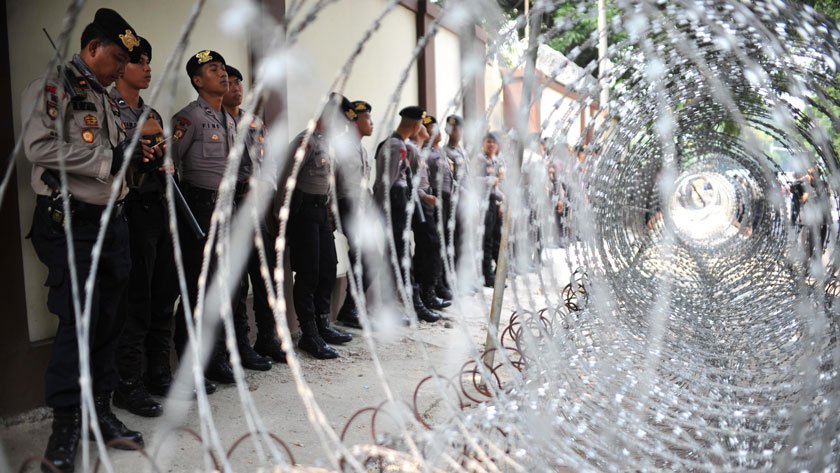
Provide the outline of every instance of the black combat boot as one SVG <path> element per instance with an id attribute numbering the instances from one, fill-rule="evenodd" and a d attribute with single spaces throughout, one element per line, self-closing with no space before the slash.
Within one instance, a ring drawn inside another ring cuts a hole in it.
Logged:
<path id="1" fill-rule="evenodd" d="M 281 342 L 275 333 L 265 334 L 260 332 L 253 347 L 254 351 L 263 357 L 267 357 L 278 363 L 286 363 L 286 354 L 282 349 Z"/>
<path id="2" fill-rule="evenodd" d="M 248 340 L 247 333 L 243 336 L 237 336 L 237 346 L 240 356 L 242 366 L 247 369 L 259 371 L 267 371 L 271 369 L 272 364 L 270 359 L 262 356 L 253 349 Z"/>
<path id="3" fill-rule="evenodd" d="M 78 445 L 81 435 L 81 412 L 79 406 L 69 408 L 53 408 L 52 432 L 50 436 L 44 457 L 56 470 L 63 472 L 73 472 L 75 468 L 75 461 Z M 47 473 L 55 471 L 42 462 L 41 471 Z"/>
<path id="4" fill-rule="evenodd" d="M 437 297 L 445 301 L 453 301 L 453 295 L 450 289 L 444 280 L 442 275 L 438 280 L 435 289 L 435 293 Z"/>
<path id="5" fill-rule="evenodd" d="M 340 331 L 331 326 L 330 314 L 321 314 L 316 317 L 316 321 L 318 332 L 321 337 L 326 343 L 333 344 L 343 344 L 352 340 L 352 335 Z"/>
<path id="6" fill-rule="evenodd" d="M 331 359 L 339 357 L 339 353 L 333 348 L 328 345 L 320 336 L 316 322 L 314 319 L 300 321 L 302 333 L 298 346 L 300 349 L 309 353 L 317 359 Z"/>
<path id="7" fill-rule="evenodd" d="M 163 414 L 163 408 L 159 403 L 152 399 L 143 382 L 138 378 L 132 378 L 120 382 L 113 395 L 113 402 L 114 406 L 127 410 L 134 414 L 145 417 L 157 417 Z"/>
<path id="8" fill-rule="evenodd" d="M 419 288 L 420 296 L 423 303 L 428 309 L 439 310 L 450 306 L 452 302 L 442 300 L 436 296 L 434 287 L 430 285 L 420 285 Z"/>
<path id="9" fill-rule="evenodd" d="M 431 323 L 437 322 L 440 318 L 440 315 L 425 306 L 420 296 L 417 291 L 413 291 L 413 305 L 416 313 L 419 320 Z"/>
<path id="10" fill-rule="evenodd" d="M 125 450 L 138 450 L 144 446 L 143 436 L 140 432 L 129 430 L 114 414 L 111 410 L 111 393 L 94 394 L 94 403 L 99 426 L 103 439 L 107 443 L 118 440 L 111 447 L 116 449 Z M 91 429 L 90 435 L 93 440 L 93 433 Z"/>
<path id="11" fill-rule="evenodd" d="M 223 348 L 216 347 L 205 370 L 205 377 L 210 380 L 222 384 L 235 384 L 235 378 L 231 367 L 227 359 L 226 354 Z"/>
<path id="12" fill-rule="evenodd" d="M 346 326 L 352 328 L 361 329 L 362 326 L 359 320 L 358 313 L 355 303 L 352 297 L 348 294 L 337 316 L 337 321 Z"/>

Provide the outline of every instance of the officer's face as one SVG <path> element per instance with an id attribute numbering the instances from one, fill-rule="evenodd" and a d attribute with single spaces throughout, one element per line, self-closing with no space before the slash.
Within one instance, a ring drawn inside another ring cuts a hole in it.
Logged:
<path id="1" fill-rule="evenodd" d="M 223 99 L 223 104 L 227 107 L 232 108 L 241 106 L 243 99 L 243 87 L 239 78 L 232 76 L 228 78 L 229 84 L 228 90 Z"/>
<path id="2" fill-rule="evenodd" d="M 223 95 L 228 92 L 229 84 L 228 76 L 224 65 L 219 61 L 213 61 L 203 65 L 199 71 L 199 74 L 193 78 L 197 87 L 206 93 L 214 95 Z"/>
<path id="3" fill-rule="evenodd" d="M 90 56 L 91 64 L 88 64 L 102 86 L 108 86 L 115 82 L 119 77 L 123 75 L 125 68 L 130 58 L 128 53 L 122 48 L 116 44 L 112 43 L 106 43 L 96 40 L 91 40 L 86 47 Z"/>
<path id="4" fill-rule="evenodd" d="M 356 124 L 360 136 L 364 137 L 368 136 L 372 136 L 374 128 L 374 124 L 371 116 L 369 112 L 364 112 L 359 115 L 357 119 Z"/>
<path id="5" fill-rule="evenodd" d="M 495 156 L 498 151 L 498 144 L 495 140 L 487 138 L 489 139 L 485 139 L 483 145 L 484 153 L 489 156 Z"/>
<path id="6" fill-rule="evenodd" d="M 146 89 L 149 87 L 151 79 L 151 68 L 147 55 L 143 54 L 137 63 L 130 62 L 126 65 L 125 70 L 121 79 L 131 87 L 140 90 Z"/>
<path id="7" fill-rule="evenodd" d="M 456 142 L 460 142 L 461 136 L 461 127 L 459 126 L 450 126 L 449 135 L 451 140 Z"/>

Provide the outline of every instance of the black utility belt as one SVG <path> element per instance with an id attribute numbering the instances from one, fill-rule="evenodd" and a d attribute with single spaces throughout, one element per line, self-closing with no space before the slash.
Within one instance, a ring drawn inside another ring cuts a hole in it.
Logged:
<path id="1" fill-rule="evenodd" d="M 106 207 L 105 205 L 89 204 L 70 197 L 70 208 L 73 218 L 89 222 L 99 222 Z M 38 203 L 45 206 L 50 219 L 59 224 L 63 223 L 64 219 L 64 206 L 60 196 L 52 197 L 39 195 L 37 198 Z M 124 208 L 124 200 L 117 200 L 112 209 L 112 219 L 122 216 Z"/>
<path id="2" fill-rule="evenodd" d="M 318 206 L 325 206 L 329 203 L 330 197 L 328 194 L 312 194 L 296 190 L 293 195 L 293 198 L 297 199 L 300 203 L 310 204 Z"/>
<path id="3" fill-rule="evenodd" d="M 202 200 L 207 200 L 213 203 L 215 203 L 219 195 L 218 190 L 214 190 L 198 187 L 186 182 L 182 182 L 180 185 L 185 196 L 193 197 Z"/>

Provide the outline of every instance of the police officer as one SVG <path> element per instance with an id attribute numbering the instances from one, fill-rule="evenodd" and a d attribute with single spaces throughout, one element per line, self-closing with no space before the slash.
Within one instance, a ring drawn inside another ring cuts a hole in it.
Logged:
<path id="1" fill-rule="evenodd" d="M 423 126 L 417 128 L 417 132 L 407 141 L 408 160 L 412 175 L 416 178 L 417 186 L 416 192 L 419 200 L 412 216 L 412 228 L 414 236 L 415 250 L 412 260 L 415 283 L 414 300 L 415 310 L 438 310 L 449 306 L 451 302 L 442 300 L 435 295 L 435 287 L 442 269 L 440 258 L 440 241 L 438 237 L 434 219 L 436 200 L 430 185 L 426 156 L 421 153 L 421 149 L 430 138 L 426 124 L 436 120 L 433 116 L 426 115 L 423 119 Z"/>
<path id="2" fill-rule="evenodd" d="M 37 197 L 30 235 L 36 254 L 47 267 L 48 308 L 59 320 L 45 379 L 46 404 L 53 409 L 52 433 L 44 456 L 52 465 L 42 465 L 42 471 L 73 471 L 81 426 L 80 397 L 80 365 L 76 323 L 78 315 L 74 310 L 71 270 L 75 270 L 80 297 L 85 298 L 84 286 L 91 269 L 93 248 L 116 175 L 125 162 L 154 161 L 155 154 L 146 141 L 136 145 L 132 155 L 126 155 L 130 143 L 119 115 L 119 108 L 104 89 L 122 74 L 129 60 L 139 55 L 139 39 L 134 29 L 115 11 L 101 8 L 81 34 L 81 51 L 66 64 L 31 83 L 22 96 L 22 115 L 28 124 L 23 138 L 26 157 L 33 164 L 31 183 Z M 110 410 L 111 395 L 120 380 L 114 364 L 118 338 L 124 319 L 119 307 L 129 278 L 130 262 L 128 229 L 123 210 L 123 200 L 128 190 L 123 181 L 105 233 L 93 286 L 90 313 L 89 347 L 91 384 L 99 427 L 106 442 L 118 439 L 131 441 L 114 448 L 134 449 L 143 445 L 143 434 L 128 429 Z M 62 159 L 66 168 L 70 215 L 66 215 L 57 179 Z M 71 268 L 64 225 L 70 218 L 76 267 Z"/>
<path id="3" fill-rule="evenodd" d="M 306 146 L 302 162 L 297 175 L 297 183 L 292 195 L 287 230 L 291 268 L 295 273 L 293 288 L 294 306 L 302 333 L 297 347 L 319 359 L 331 359 L 339 357 L 339 353 L 328 344 L 342 344 L 351 341 L 353 336 L 334 329 L 330 323 L 330 301 L 336 275 L 337 258 L 329 208 L 330 184 L 334 161 L 327 138 L 327 133 L 345 133 L 349 117 L 345 115 L 353 108 L 346 98 L 338 94 L 332 94 L 323 114 L 318 119 L 315 130 Z M 293 154 L 302 146 L 305 132 L 300 132 L 289 146 Z"/>
<path id="4" fill-rule="evenodd" d="M 190 57 L 186 65 L 186 70 L 192 85 L 198 93 L 198 98 L 176 114 L 173 119 L 174 129 L 173 156 L 180 170 L 183 194 L 197 221 L 205 231 L 209 229 L 212 215 L 219 195 L 219 189 L 227 164 L 228 153 L 234 142 L 235 121 L 222 107 L 223 96 L 228 92 L 229 81 L 223 56 L 214 51 L 202 50 Z M 216 242 L 197 238 L 191 231 L 182 231 L 184 261 L 190 304 L 196 308 L 198 288 L 205 244 L 215 245 Z M 235 380 L 224 343 L 224 331 L 220 327 L 209 363 L 205 370 L 205 376 L 210 380 L 225 384 L 234 384 Z M 243 367 L 261 370 L 270 369 L 270 361 L 256 354 L 251 347 L 238 344 Z M 176 349 L 182 351 L 186 343 L 185 318 L 179 313 L 175 321 L 182 326 L 176 328 Z M 209 276 L 215 271 L 215 252 L 211 252 Z M 234 308 L 239 292 L 230 302 Z"/>
<path id="5" fill-rule="evenodd" d="M 126 296 L 125 313 L 126 320 L 117 351 L 117 367 L 122 380 L 113 395 L 114 405 L 141 416 L 154 417 L 163 414 L 162 406 L 151 398 L 141 375 L 145 358 L 149 382 L 158 388 L 171 382 L 170 361 L 171 322 L 176 298 L 178 294 L 174 266 L 172 241 L 169 234 L 164 188 L 155 168 L 161 163 L 152 163 L 156 166 L 132 166 L 127 176 L 130 191 L 125 202 L 125 211 L 128 221 L 132 264 Z M 158 112 L 144 104 L 139 92 L 148 88 L 151 80 L 152 45 L 144 38 L 139 38 L 140 59 L 127 64 L 123 76 L 117 80 L 110 94 L 119 107 L 120 115 L 128 136 L 133 137 L 139 121 L 147 116 L 141 135 L 162 140 L 163 122 Z"/>
<path id="6" fill-rule="evenodd" d="M 408 138 L 417 134 L 422 125 L 422 121 L 426 114 L 425 110 L 418 106 L 409 106 L 399 112 L 401 119 L 396 129 L 389 138 L 378 145 L 376 156 L 376 179 L 374 183 L 374 199 L 385 212 L 385 200 L 388 199 L 390 206 L 390 221 L 395 251 L 399 267 L 399 274 L 394 274 L 393 281 L 400 279 L 408 284 L 411 280 L 408 266 L 403 263 L 408 251 L 408 243 L 403 236 L 408 222 L 407 205 L 411 194 L 409 186 L 411 172 L 408 161 L 408 150 L 406 142 Z M 438 315 L 428 310 L 421 310 L 416 313 L 420 320 L 434 322 L 440 319 Z M 417 298 L 411 301 L 418 309 Z"/>
<path id="7" fill-rule="evenodd" d="M 234 314 L 234 318 L 237 342 L 241 352 L 249 349 L 244 346 L 249 344 L 248 334 L 249 330 L 246 304 L 249 282 L 253 290 L 253 300 L 254 316 L 257 328 L 257 336 L 253 350 L 262 357 L 285 363 L 286 357 L 280 345 L 273 314 L 269 304 L 267 288 L 260 271 L 260 258 L 254 246 L 251 250 L 246 273 L 243 276 L 240 292 Z M 245 148 L 238 173 L 235 202 L 240 205 L 250 190 L 249 179 L 261 177 L 260 166 L 264 152 L 265 127 L 260 118 L 253 116 L 246 131 Z M 229 83 L 229 88 L 222 101 L 223 107 L 233 118 L 238 130 L 245 113 L 240 107 L 243 100 L 243 77 L 241 72 L 233 66 L 226 65 Z M 259 230 L 266 248 L 265 255 L 267 262 L 269 276 L 273 275 L 276 264 L 276 253 L 272 247 L 277 235 L 269 229 L 265 217 L 260 220 Z"/>
<path id="8" fill-rule="evenodd" d="M 336 185 L 337 205 L 343 232 L 348 241 L 348 255 L 351 265 L 348 275 L 357 279 L 363 294 L 370 287 L 370 276 L 363 269 L 359 275 L 354 273 L 358 260 L 359 243 L 356 239 L 353 230 L 356 224 L 356 217 L 361 206 L 365 202 L 362 198 L 363 193 L 370 197 L 369 183 L 370 177 L 370 169 L 367 151 L 361 142 L 362 138 L 372 136 L 374 125 L 371 117 L 372 107 L 367 101 L 353 101 L 351 111 L 348 115 L 352 123 L 349 127 L 348 136 L 350 143 L 346 150 L 338 153 L 336 165 Z M 347 327 L 361 328 L 356 305 L 351 293 L 351 287 L 348 283 L 345 299 L 336 319 Z"/>
<path id="9" fill-rule="evenodd" d="M 483 177 L 484 185 L 484 198 L 486 206 L 484 223 L 482 270 L 485 287 L 493 288 L 495 280 L 495 270 L 492 263 L 497 260 L 499 240 L 501 227 L 501 206 L 504 197 L 499 187 L 499 181 L 501 166 L 498 161 L 499 139 L 497 133 L 487 132 L 483 142 L 482 162 L 485 173 Z"/>
<path id="10" fill-rule="evenodd" d="M 439 199 L 442 212 L 441 216 L 434 208 L 434 226 L 442 222 L 443 234 L 443 240 L 439 239 L 435 229 L 435 236 L 439 242 L 446 245 L 446 252 L 450 249 L 449 240 L 448 219 L 449 211 L 452 201 L 452 172 L 439 146 L 443 138 L 436 118 L 430 115 L 423 119 L 423 124 L 430 136 L 426 150 L 428 154 L 426 161 L 426 166 L 429 177 L 429 185 L 432 195 Z M 452 301 L 452 295 L 443 273 L 443 260 L 439 257 L 441 268 L 434 290 L 436 296 L 445 301 Z M 449 190 L 445 192 L 441 191 L 442 186 Z"/>
<path id="11" fill-rule="evenodd" d="M 465 151 L 461 144 L 463 122 L 463 118 L 457 115 L 450 115 L 446 121 L 446 132 L 448 136 L 447 144 L 444 149 L 444 153 L 449 165 L 454 186 L 453 187 L 453 192 L 460 192 L 466 182 L 466 177 L 469 171 Z M 454 253 L 454 259 L 456 263 L 460 259 L 461 253 L 461 235 L 462 229 L 461 218 L 458 213 L 457 209 L 453 209 L 450 203 L 449 208 L 450 213 L 454 215 L 454 228 L 452 242 Z M 453 217 L 451 215 L 447 217 L 447 222 Z"/>

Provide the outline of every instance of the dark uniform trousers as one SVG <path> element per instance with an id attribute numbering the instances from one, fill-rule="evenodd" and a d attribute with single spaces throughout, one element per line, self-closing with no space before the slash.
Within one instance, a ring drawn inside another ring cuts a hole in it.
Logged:
<path id="1" fill-rule="evenodd" d="M 30 235 L 37 256 L 47 267 L 49 272 L 46 284 L 49 288 L 47 303 L 49 310 L 58 316 L 59 322 L 46 375 L 45 395 L 47 406 L 55 408 L 80 406 L 80 365 L 76 323 L 73 307 L 72 285 L 66 237 L 61 223 L 52 220 L 48 214 L 48 197 L 39 197 L 35 208 Z M 128 226 L 119 206 L 110 220 L 105 236 L 94 282 L 90 314 L 90 367 L 93 394 L 111 393 L 118 384 L 119 378 L 115 365 L 115 354 L 123 321 L 123 313 L 119 310 L 131 267 Z M 83 308 L 85 299 L 84 286 L 91 269 L 93 248 L 99 229 L 99 218 L 93 210 L 101 206 L 86 206 L 85 216 L 74 214 L 72 219 L 74 251 L 79 294 Z"/>
<path id="2" fill-rule="evenodd" d="M 408 218 L 406 210 L 409 196 L 409 189 L 406 187 L 396 186 L 392 186 L 389 193 L 390 198 L 392 235 L 394 240 L 395 249 L 399 266 L 399 274 L 393 274 L 394 278 L 394 288 L 398 287 L 396 280 L 397 277 L 401 277 L 403 282 L 407 281 L 411 282 L 410 274 L 406 272 L 406 269 L 402 263 L 407 251 L 408 247 L 407 243 L 404 239 L 404 232 L 408 223 Z M 386 257 L 386 261 L 390 260 L 390 257 Z M 411 301 L 405 301 L 407 304 Z"/>
<path id="3" fill-rule="evenodd" d="M 337 202 L 338 210 L 343 232 L 348 241 L 348 254 L 351 265 L 349 271 L 348 276 L 352 275 L 358 278 L 354 273 L 358 259 L 357 248 L 359 244 L 354 234 L 351 222 L 355 219 L 353 212 L 355 206 L 352 198 L 340 198 Z M 362 292 L 366 292 L 370 285 L 370 277 L 369 272 L 365 270 L 363 259 L 362 262 Z M 346 292 L 348 300 L 352 301 L 351 288 L 350 284 L 348 283 Z"/>
<path id="4" fill-rule="evenodd" d="M 294 307 L 298 318 L 302 325 L 306 320 L 313 320 L 315 316 L 329 313 L 332 289 L 335 283 L 337 259 L 332 228 L 329 219 L 327 195 L 316 195 L 295 191 L 292 197 L 290 215 L 287 232 L 289 243 L 291 268 L 295 273 L 293 288 Z"/>
<path id="5" fill-rule="evenodd" d="M 485 213 L 484 222 L 482 270 L 485 282 L 492 280 L 495 273 L 493 269 L 492 262 L 497 260 L 499 249 L 500 229 L 500 220 L 498 215 L 500 199 L 491 192 L 488 198 L 488 205 Z"/>
<path id="6" fill-rule="evenodd" d="M 414 274 L 417 283 L 433 287 L 437 284 L 442 268 L 442 262 L 440 258 L 441 241 L 438 234 L 435 222 L 435 207 L 422 203 L 415 208 L 412 221 L 412 227 L 414 235 L 415 248 L 414 263 Z M 419 218 L 422 211 L 424 219 Z"/>
<path id="7" fill-rule="evenodd" d="M 238 332 L 247 334 L 248 330 L 246 301 L 249 287 L 248 278 L 253 292 L 253 306 L 255 321 L 258 332 L 262 336 L 268 336 L 275 333 L 276 327 L 273 313 L 270 307 L 266 283 L 260 271 L 260 260 L 256 245 L 252 243 L 246 273 L 242 279 L 240 292 L 235 309 L 234 323 Z M 270 214 L 270 210 L 259 222 L 259 228 L 263 241 L 268 272 L 271 277 L 271 284 L 274 285 L 273 273 L 276 267 L 276 253 L 274 245 L 277 235 L 276 231 L 269 227 L 266 220 Z M 237 196 L 237 204 L 245 198 L 245 194 Z M 248 225 L 252 223 L 252 218 L 248 217 Z"/>
<path id="8" fill-rule="evenodd" d="M 195 310 L 198 293 L 198 282 L 203 262 L 206 237 L 199 240 L 183 221 L 179 219 L 179 232 L 182 244 L 183 261 L 190 306 Z M 212 215 L 216 204 L 218 192 L 199 188 L 184 182 L 181 187 L 186 201 L 193 213 L 200 227 L 208 234 Z M 176 316 L 174 341 L 176 351 L 181 357 L 188 341 L 183 297 Z M 223 325 L 220 323 L 215 327 L 216 339 L 215 349 L 217 353 L 225 353 Z M 206 284 L 210 285 L 216 269 L 216 258 L 215 251 L 211 251 Z M 241 280 L 235 282 L 236 288 L 230 302 L 232 308 L 236 308 L 239 296 Z"/>
<path id="9" fill-rule="evenodd" d="M 142 371 L 145 352 L 148 366 L 169 368 L 172 332 L 171 327 L 175 302 L 179 293 L 173 253 L 173 245 L 169 230 L 168 210 L 161 194 L 156 191 L 142 194 L 129 193 L 125 206 L 129 229 L 132 265 L 126 297 L 126 319 L 117 354 L 117 363 L 120 375 L 123 379 L 140 378 Z"/>

